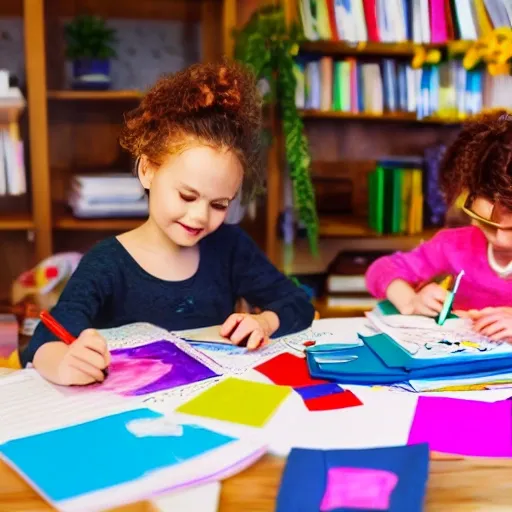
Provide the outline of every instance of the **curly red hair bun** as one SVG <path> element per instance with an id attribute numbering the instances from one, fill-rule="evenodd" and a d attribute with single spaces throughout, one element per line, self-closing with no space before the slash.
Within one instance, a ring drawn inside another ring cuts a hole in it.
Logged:
<path id="1" fill-rule="evenodd" d="M 262 180 L 261 137 L 262 122 L 261 101 L 254 75 L 240 63 L 227 61 L 220 63 L 195 64 L 177 73 L 160 78 L 144 97 L 138 107 L 126 115 L 120 141 L 122 147 L 126 149 L 136 158 L 144 155 L 156 164 L 161 164 L 166 157 L 196 142 L 234 151 L 244 167 L 244 196 L 250 195 Z"/>

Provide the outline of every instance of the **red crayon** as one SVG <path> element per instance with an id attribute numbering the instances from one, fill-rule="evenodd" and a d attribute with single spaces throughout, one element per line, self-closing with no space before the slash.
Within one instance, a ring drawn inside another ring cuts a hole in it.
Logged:
<path id="1" fill-rule="evenodd" d="M 63 342 L 68 345 L 71 345 L 76 339 L 73 335 L 66 330 L 50 313 L 44 310 L 40 314 L 40 318 L 44 325 L 56 336 Z M 109 374 L 107 369 L 102 369 L 103 373 L 105 377 Z"/>

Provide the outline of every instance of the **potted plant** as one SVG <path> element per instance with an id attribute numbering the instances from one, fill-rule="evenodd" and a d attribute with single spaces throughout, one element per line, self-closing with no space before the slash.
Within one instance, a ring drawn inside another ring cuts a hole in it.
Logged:
<path id="1" fill-rule="evenodd" d="M 266 5 L 256 11 L 241 31 L 235 33 L 235 57 L 250 67 L 258 79 L 266 80 L 270 92 L 264 98 L 269 104 L 274 104 L 281 119 L 287 165 L 294 193 L 294 207 L 306 230 L 312 254 L 318 254 L 318 246 L 319 226 L 314 189 L 310 175 L 311 157 L 303 123 L 295 104 L 296 78 L 294 72 L 295 58 L 298 52 L 298 44 L 301 39 L 300 29 L 297 25 L 287 26 L 282 6 Z"/>
<path id="2" fill-rule="evenodd" d="M 104 19 L 90 15 L 78 15 L 65 25 L 66 57 L 72 61 L 72 88 L 77 89 L 85 89 L 102 90 L 110 88 L 110 65 L 111 59 L 117 56 L 113 45 L 116 41 L 116 31 L 108 27 Z"/>

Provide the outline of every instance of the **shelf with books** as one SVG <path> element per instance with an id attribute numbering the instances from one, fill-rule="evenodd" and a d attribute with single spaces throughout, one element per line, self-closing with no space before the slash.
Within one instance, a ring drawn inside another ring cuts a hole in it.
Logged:
<path id="1" fill-rule="evenodd" d="M 334 57 L 351 56 L 366 56 L 385 57 L 412 58 L 421 47 L 427 50 L 434 49 L 445 50 L 452 55 L 463 54 L 474 44 L 474 41 L 457 40 L 449 41 L 445 43 L 416 43 L 412 41 L 394 42 L 373 42 L 369 41 L 361 42 L 337 41 L 333 40 L 321 40 L 313 41 L 305 40 L 299 43 L 299 52 L 302 54 L 326 55 Z"/>
<path id="2" fill-rule="evenodd" d="M 69 213 L 54 217 L 54 227 L 56 230 L 69 231 L 123 231 L 133 229 L 143 223 L 145 219 L 137 218 L 97 218 L 84 219 L 75 217 Z"/>
<path id="3" fill-rule="evenodd" d="M 55 202 L 53 205 L 53 229 L 60 231 L 105 231 L 118 232 L 129 230 L 138 226 L 144 222 L 145 217 L 97 217 L 87 218 L 77 217 L 73 215 L 70 209 L 65 203 Z"/>
<path id="4" fill-rule="evenodd" d="M 279 240 L 277 264 L 281 271 L 287 270 L 293 275 L 302 275 L 321 274 L 326 272 L 327 268 L 341 250 L 357 247 L 362 250 L 409 250 L 417 246 L 421 242 L 429 239 L 438 231 L 434 229 L 426 229 L 423 233 L 414 235 L 378 235 L 368 228 L 364 230 L 362 222 L 355 220 L 352 229 L 340 230 L 335 234 L 334 229 L 328 234 L 322 233 L 319 242 L 319 253 L 317 257 L 312 257 L 307 240 L 302 238 L 295 240 L 293 250 L 293 260 L 289 269 L 285 269 L 285 248 L 283 242 Z"/>
<path id="5" fill-rule="evenodd" d="M 131 100 L 135 101 L 140 99 L 142 96 L 142 92 L 135 90 L 113 90 L 99 91 L 77 90 L 50 90 L 46 93 L 49 100 L 65 100 L 69 101 L 84 100 Z"/>
<path id="6" fill-rule="evenodd" d="M 437 229 L 427 229 L 417 234 L 379 234 L 369 227 L 368 223 L 368 219 L 342 215 L 338 216 L 320 216 L 320 236 L 333 238 L 346 237 L 362 237 L 381 238 L 390 241 L 395 244 L 399 244 L 401 240 L 407 239 L 409 242 L 414 239 L 418 243 L 425 239 L 434 235 Z"/>
<path id="7" fill-rule="evenodd" d="M 410 122 L 416 123 L 439 124 L 459 124 L 465 119 L 452 117 L 432 116 L 422 118 L 418 118 L 415 112 L 349 112 L 333 110 L 305 109 L 301 109 L 299 112 L 302 118 L 307 119 L 333 119 L 379 121 Z"/>

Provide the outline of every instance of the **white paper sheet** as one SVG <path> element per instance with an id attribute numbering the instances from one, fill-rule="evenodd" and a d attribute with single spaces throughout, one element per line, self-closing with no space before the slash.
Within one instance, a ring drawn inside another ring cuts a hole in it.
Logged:
<path id="1" fill-rule="evenodd" d="M 198 485 L 231 477 L 251 465 L 265 453 L 265 448 L 246 441 L 237 441 L 219 448 L 213 453 L 202 456 L 183 462 L 178 466 L 174 466 L 149 473 L 135 481 L 108 489 L 92 493 L 70 500 L 59 502 L 58 509 L 64 512 L 100 512 L 108 508 L 122 505 L 145 499 L 151 494 L 155 494 L 155 489 L 160 489 L 159 494 L 171 491 L 179 492 Z"/>
<path id="2" fill-rule="evenodd" d="M 240 375 L 277 355 L 288 351 L 287 345 L 278 339 L 275 340 L 267 347 L 252 351 L 246 349 L 238 346 L 225 343 L 226 340 L 219 334 L 220 326 L 211 326 L 206 328 L 189 331 L 174 331 L 173 335 L 183 339 L 193 340 L 195 342 L 203 341 L 207 343 L 202 344 L 192 343 L 191 345 L 197 350 L 205 355 L 223 368 L 224 372 L 233 375 Z"/>
<path id="3" fill-rule="evenodd" d="M 217 512 L 219 502 L 221 486 L 220 482 L 212 482 L 212 483 L 191 488 L 180 492 L 164 495 L 153 500 L 151 502 L 156 511 L 161 512 Z"/>
<path id="4" fill-rule="evenodd" d="M 356 318 L 327 318 L 314 321 L 311 328 L 305 330 L 298 333 L 283 337 L 279 339 L 285 342 L 293 351 L 303 352 L 304 348 L 303 342 L 313 340 L 318 344 L 363 344 L 357 333 L 367 330 L 368 320 L 363 317 Z"/>
<path id="5" fill-rule="evenodd" d="M 300 412 L 297 412 L 298 404 L 294 415 L 281 409 L 269 425 L 267 431 L 269 438 L 269 450 L 278 455 L 287 456 L 292 447 L 321 449 L 366 448 L 401 445 L 406 444 L 416 408 L 417 396 L 411 393 L 393 393 L 386 391 L 378 391 L 358 386 L 342 386 L 346 389 L 350 388 L 364 405 L 331 411 L 308 411 L 304 405 L 300 404 Z"/>
<path id="6" fill-rule="evenodd" d="M 80 423 L 140 406 L 140 401 L 129 399 L 124 400 L 105 394 L 97 394 L 93 395 L 81 394 L 70 396 L 60 393 L 57 389 L 42 378 L 35 370 L 28 369 L 19 371 L 0 379 L 0 443 L 10 440 Z"/>
<path id="7" fill-rule="evenodd" d="M 375 327 L 392 338 L 398 344 L 407 351 L 415 358 L 432 359 L 446 357 L 451 355 L 463 357 L 467 355 L 482 355 L 482 357 L 489 357 L 495 354 L 507 353 L 512 355 L 512 346 L 506 343 L 498 344 L 486 337 L 478 334 L 471 329 L 471 325 L 467 320 L 456 319 L 441 326 L 436 324 L 432 325 L 426 321 L 415 318 L 407 320 L 405 316 L 397 318 L 393 327 L 389 325 L 390 320 L 384 316 L 371 312 L 365 314 Z"/>

